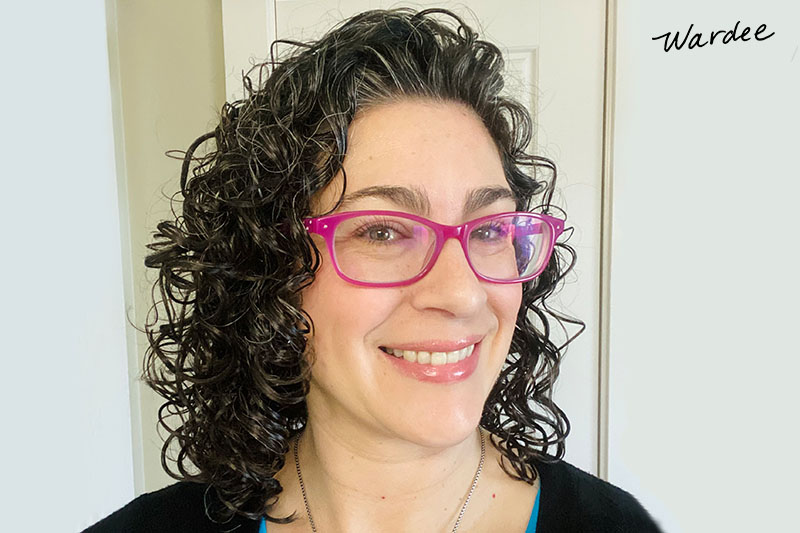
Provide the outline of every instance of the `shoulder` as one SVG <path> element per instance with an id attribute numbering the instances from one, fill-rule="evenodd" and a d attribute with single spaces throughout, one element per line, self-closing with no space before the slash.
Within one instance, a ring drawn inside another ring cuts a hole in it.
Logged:
<path id="1" fill-rule="evenodd" d="M 563 461 L 535 461 L 534 465 L 541 477 L 541 490 L 539 514 L 539 522 L 542 533 L 562 531 L 623 532 L 659 532 L 660 530 L 652 518 L 637 500 L 631 494 L 572 465 Z"/>
<path id="2" fill-rule="evenodd" d="M 182 532 L 203 533 L 220 533 L 224 532 L 253 533 L 258 532 L 258 522 L 237 517 L 225 523 L 217 523 L 208 518 L 206 512 L 207 504 L 213 503 L 214 495 L 207 485 L 183 481 L 157 491 L 141 495 L 125 506 L 86 530 L 83 533 L 178 533 Z"/>

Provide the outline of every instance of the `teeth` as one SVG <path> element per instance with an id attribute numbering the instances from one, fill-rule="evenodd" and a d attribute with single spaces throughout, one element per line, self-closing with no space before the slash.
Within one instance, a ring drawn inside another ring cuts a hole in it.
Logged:
<path id="1" fill-rule="evenodd" d="M 442 352 L 431 352 L 431 364 L 434 366 L 442 365 L 447 363 L 447 354 Z"/>
<path id="2" fill-rule="evenodd" d="M 430 364 L 435 366 L 459 362 L 472 354 L 475 345 L 473 344 L 462 349 L 450 352 L 432 352 L 422 351 L 402 350 L 389 348 L 385 348 L 386 352 L 399 358 L 403 358 L 407 361 L 423 364 Z"/>

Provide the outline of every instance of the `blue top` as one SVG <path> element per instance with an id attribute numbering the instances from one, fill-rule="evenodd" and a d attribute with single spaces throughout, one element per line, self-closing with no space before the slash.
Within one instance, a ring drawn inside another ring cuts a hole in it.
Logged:
<path id="1" fill-rule="evenodd" d="M 524 533 L 535 533 L 536 529 L 536 525 L 538 516 L 539 502 L 539 496 L 541 492 L 541 488 L 537 493 L 537 494 L 531 516 L 529 520 L 528 524 Z M 266 522 L 264 518 L 262 518 L 260 526 L 259 533 L 266 533 Z"/>

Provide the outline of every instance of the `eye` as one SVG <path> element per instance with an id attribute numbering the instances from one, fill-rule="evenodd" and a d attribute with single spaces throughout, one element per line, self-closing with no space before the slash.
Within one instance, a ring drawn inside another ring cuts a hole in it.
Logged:
<path id="1" fill-rule="evenodd" d="M 364 223 L 354 231 L 353 236 L 368 243 L 377 244 L 388 244 L 402 239 L 409 238 L 409 231 L 400 224 L 390 221 L 370 221 Z"/>
<path id="2" fill-rule="evenodd" d="M 371 240 L 378 241 L 387 241 L 391 239 L 394 231 L 390 228 L 384 227 L 373 227 L 368 229 L 366 233 Z"/>
<path id="3" fill-rule="evenodd" d="M 508 234 L 508 224 L 504 224 L 496 221 L 487 223 L 480 226 L 471 232 L 470 238 L 482 241 L 491 241 L 505 238 Z"/>

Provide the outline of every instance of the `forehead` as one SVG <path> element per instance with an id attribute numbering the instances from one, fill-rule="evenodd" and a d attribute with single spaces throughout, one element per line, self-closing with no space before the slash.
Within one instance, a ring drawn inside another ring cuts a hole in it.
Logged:
<path id="1" fill-rule="evenodd" d="M 427 198 L 430 210 L 434 212 L 463 206 L 477 189 L 508 188 L 499 153 L 493 140 L 478 116 L 467 105 L 451 102 L 436 102 L 424 100 L 406 100 L 377 106 L 359 114 L 348 129 L 348 143 L 344 166 L 347 176 L 347 196 L 369 188 L 392 187 L 406 188 Z M 320 202 L 327 209 L 332 208 L 341 193 L 343 181 L 340 173 L 321 195 Z M 358 200 L 348 209 L 377 207 L 385 198 L 354 194 Z"/>

